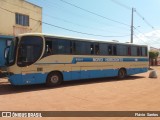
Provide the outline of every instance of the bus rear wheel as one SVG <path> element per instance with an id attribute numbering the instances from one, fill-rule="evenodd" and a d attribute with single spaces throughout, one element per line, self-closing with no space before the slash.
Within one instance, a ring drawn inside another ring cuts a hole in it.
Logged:
<path id="1" fill-rule="evenodd" d="M 58 72 L 53 72 L 49 73 L 49 74 L 46 81 L 46 85 L 50 87 L 52 87 L 57 86 L 61 84 L 63 80 L 62 79 L 62 75 Z"/>
<path id="2" fill-rule="evenodd" d="M 118 73 L 118 77 L 119 79 L 123 79 L 127 76 L 126 71 L 125 69 L 121 68 Z"/>

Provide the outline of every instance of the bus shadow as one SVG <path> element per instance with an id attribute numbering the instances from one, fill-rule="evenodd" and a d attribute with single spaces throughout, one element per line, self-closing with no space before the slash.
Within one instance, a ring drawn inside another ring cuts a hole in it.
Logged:
<path id="1" fill-rule="evenodd" d="M 26 92 L 38 91 L 42 90 L 51 89 L 56 89 L 73 86 L 84 85 L 91 84 L 107 82 L 116 82 L 130 80 L 138 80 L 145 77 L 142 76 L 130 76 L 122 80 L 120 80 L 114 77 L 115 78 L 111 77 L 113 78 L 105 78 L 91 79 L 79 80 L 73 81 L 69 81 L 63 82 L 60 86 L 56 87 L 47 87 L 43 84 L 36 85 L 32 85 L 18 86 L 14 86 L 7 82 L 0 81 L 0 95 L 11 94 L 21 93 Z"/>
<path id="2" fill-rule="evenodd" d="M 145 77 L 139 76 L 130 76 L 124 79 L 119 79 L 115 77 L 103 78 L 89 79 L 80 80 L 72 81 L 65 81 L 62 86 L 62 87 L 75 86 L 79 85 L 92 84 L 98 83 L 109 82 L 116 82 L 130 80 L 137 80 Z"/>

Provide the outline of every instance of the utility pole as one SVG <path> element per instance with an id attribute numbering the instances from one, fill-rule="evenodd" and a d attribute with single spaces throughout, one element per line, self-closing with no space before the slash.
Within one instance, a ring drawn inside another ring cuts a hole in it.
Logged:
<path id="1" fill-rule="evenodd" d="M 133 27 L 134 29 L 133 22 L 133 18 L 134 8 L 132 8 L 132 9 L 131 22 L 131 43 L 133 43 Z"/>

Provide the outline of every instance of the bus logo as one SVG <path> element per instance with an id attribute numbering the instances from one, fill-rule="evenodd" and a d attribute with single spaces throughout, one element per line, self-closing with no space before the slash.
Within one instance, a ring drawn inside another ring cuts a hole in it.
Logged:
<path id="1" fill-rule="evenodd" d="M 2 112 L 2 117 L 11 117 L 11 112 Z"/>

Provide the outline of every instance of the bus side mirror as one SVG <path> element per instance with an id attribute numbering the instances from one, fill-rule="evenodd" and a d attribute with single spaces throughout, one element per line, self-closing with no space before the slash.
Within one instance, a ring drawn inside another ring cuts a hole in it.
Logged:
<path id="1" fill-rule="evenodd" d="M 11 48 L 7 47 L 6 46 L 4 53 L 4 58 L 7 59 L 8 57 L 9 49 Z"/>

